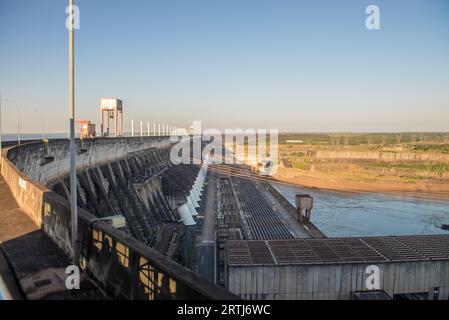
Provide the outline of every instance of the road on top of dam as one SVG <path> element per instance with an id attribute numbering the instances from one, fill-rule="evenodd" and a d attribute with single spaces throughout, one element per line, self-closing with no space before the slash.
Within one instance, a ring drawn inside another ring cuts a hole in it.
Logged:
<path id="1" fill-rule="evenodd" d="M 215 208 L 216 186 L 216 177 L 211 174 L 207 180 L 207 190 L 205 202 L 204 217 L 203 227 L 200 247 L 198 267 L 198 273 L 208 280 L 215 282 L 216 278 L 215 247 L 216 247 L 215 234 L 215 215 L 216 211 Z"/>
<path id="2" fill-rule="evenodd" d="M 4 299 L 6 295 L 11 299 L 27 299 L 31 300 L 44 299 L 104 299 L 105 295 L 87 276 L 81 271 L 80 290 L 67 290 L 65 283 L 66 276 L 65 271 L 66 267 L 71 264 L 70 260 L 56 244 L 40 230 L 18 205 L 2 175 L 0 175 L 0 280 L 5 287 L 0 294 Z"/>

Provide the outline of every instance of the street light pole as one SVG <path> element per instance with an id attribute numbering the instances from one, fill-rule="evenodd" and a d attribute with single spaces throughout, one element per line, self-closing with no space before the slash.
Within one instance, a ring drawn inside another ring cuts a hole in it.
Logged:
<path id="1" fill-rule="evenodd" d="M 15 104 L 16 105 L 17 113 L 17 132 L 18 139 L 17 141 L 19 146 L 21 143 L 21 135 L 20 130 L 21 132 L 20 119 L 20 108 L 17 102 L 13 100 L 7 98 L 6 100 L 7 102 L 11 102 Z"/>
<path id="2" fill-rule="evenodd" d="M 140 136 L 142 140 L 143 134 L 143 123 L 141 119 L 140 124 Z"/>
<path id="3" fill-rule="evenodd" d="M 41 117 L 41 128 L 42 140 L 45 140 L 44 127 L 45 129 L 45 120 L 44 116 L 42 112 L 36 109 L 35 108 L 35 112 L 39 113 Z"/>
<path id="4" fill-rule="evenodd" d="M 78 219 L 77 204 L 76 171 L 76 155 L 75 132 L 75 105 L 74 68 L 74 0 L 69 0 L 69 95 L 70 113 L 69 111 L 70 118 L 69 122 L 70 128 L 70 173 L 71 217 L 71 240 L 73 255 L 73 265 L 79 265 L 78 247 Z"/>
<path id="5" fill-rule="evenodd" d="M 21 134 L 20 117 L 20 109 L 19 105 L 16 105 L 17 107 L 18 120 L 17 120 L 18 140 L 18 144 L 20 147 L 21 143 Z"/>

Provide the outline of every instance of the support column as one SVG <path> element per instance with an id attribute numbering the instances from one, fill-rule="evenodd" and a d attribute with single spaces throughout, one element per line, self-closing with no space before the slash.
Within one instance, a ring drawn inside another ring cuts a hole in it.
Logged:
<path id="1" fill-rule="evenodd" d="M 116 108 L 114 111 L 114 136 L 117 137 L 118 135 L 118 112 Z"/>
<path id="2" fill-rule="evenodd" d="M 110 133 L 110 117 L 109 112 L 111 111 L 106 111 L 107 115 L 107 134 L 109 137 Z"/>
<path id="3" fill-rule="evenodd" d="M 123 112 L 121 109 L 120 114 L 120 120 L 121 118 L 120 122 L 121 120 L 120 127 L 120 133 L 121 137 L 123 134 Z"/>
<path id="4" fill-rule="evenodd" d="M 104 134 L 104 112 L 105 111 L 101 110 L 101 136 L 105 135 Z"/>
<path id="5" fill-rule="evenodd" d="M 177 208 L 177 210 L 179 215 L 183 223 L 183 224 L 188 226 L 191 225 L 195 225 L 196 223 L 193 218 L 187 206 L 187 204 L 184 204 Z"/>

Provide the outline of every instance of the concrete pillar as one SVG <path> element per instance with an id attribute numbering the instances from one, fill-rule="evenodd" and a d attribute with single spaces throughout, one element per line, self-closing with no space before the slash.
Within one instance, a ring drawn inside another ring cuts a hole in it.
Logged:
<path id="1" fill-rule="evenodd" d="M 110 136 L 110 119 L 109 112 L 111 111 L 107 111 L 107 135 Z"/>
<path id="2" fill-rule="evenodd" d="M 196 189 L 197 192 L 200 193 L 202 192 L 203 188 L 202 184 L 201 179 L 197 179 L 194 185 Z"/>
<path id="3" fill-rule="evenodd" d="M 104 112 L 105 111 L 101 110 L 101 129 L 100 127 L 101 132 L 101 136 L 105 135 L 104 134 Z"/>
<path id="4" fill-rule="evenodd" d="M 117 108 L 115 108 L 114 113 L 114 136 L 117 137 L 118 135 L 118 112 Z"/>
<path id="5" fill-rule="evenodd" d="M 193 203 L 192 202 L 190 196 L 187 196 L 187 205 L 192 215 L 193 216 L 197 216 L 198 214 Z"/>
<path id="6" fill-rule="evenodd" d="M 195 208 L 199 207 L 199 205 L 195 195 L 193 189 L 192 189 L 189 194 L 189 197 L 192 203 Z"/>
<path id="7" fill-rule="evenodd" d="M 187 205 L 188 204 L 184 204 L 177 208 L 177 210 L 179 215 L 184 225 L 195 225 L 196 223 L 193 218 Z"/>
<path id="8" fill-rule="evenodd" d="M 193 190 L 194 197 L 195 195 L 195 199 L 198 203 L 200 200 L 200 193 L 196 187 L 195 186 L 191 189 Z"/>
<path id="9" fill-rule="evenodd" d="M 198 188 L 194 183 L 193 189 L 192 189 L 194 192 L 195 198 L 196 196 L 196 201 L 200 201 L 201 192 L 200 192 Z"/>
<path id="10" fill-rule="evenodd" d="M 199 185 L 201 186 L 203 185 L 205 180 L 205 175 L 206 177 L 205 173 L 200 171 L 198 177 Z"/>
<path id="11" fill-rule="evenodd" d="M 120 111 L 120 136 L 124 135 L 123 134 L 123 111 Z"/>

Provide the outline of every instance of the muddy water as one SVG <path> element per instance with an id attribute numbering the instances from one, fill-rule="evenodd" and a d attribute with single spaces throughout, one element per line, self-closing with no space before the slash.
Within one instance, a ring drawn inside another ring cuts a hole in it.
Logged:
<path id="1" fill-rule="evenodd" d="M 345 192 L 336 192 L 272 184 L 280 193 L 293 204 L 295 193 L 308 193 L 314 197 L 314 207 L 312 215 L 312 222 L 329 237 L 362 236 L 409 235 L 417 234 L 421 235 L 434 234 L 449 234 L 449 232 L 440 228 L 441 224 L 449 224 L 449 200 L 445 202 L 429 201 L 407 197 L 377 195 L 371 194 L 360 194 Z"/>

